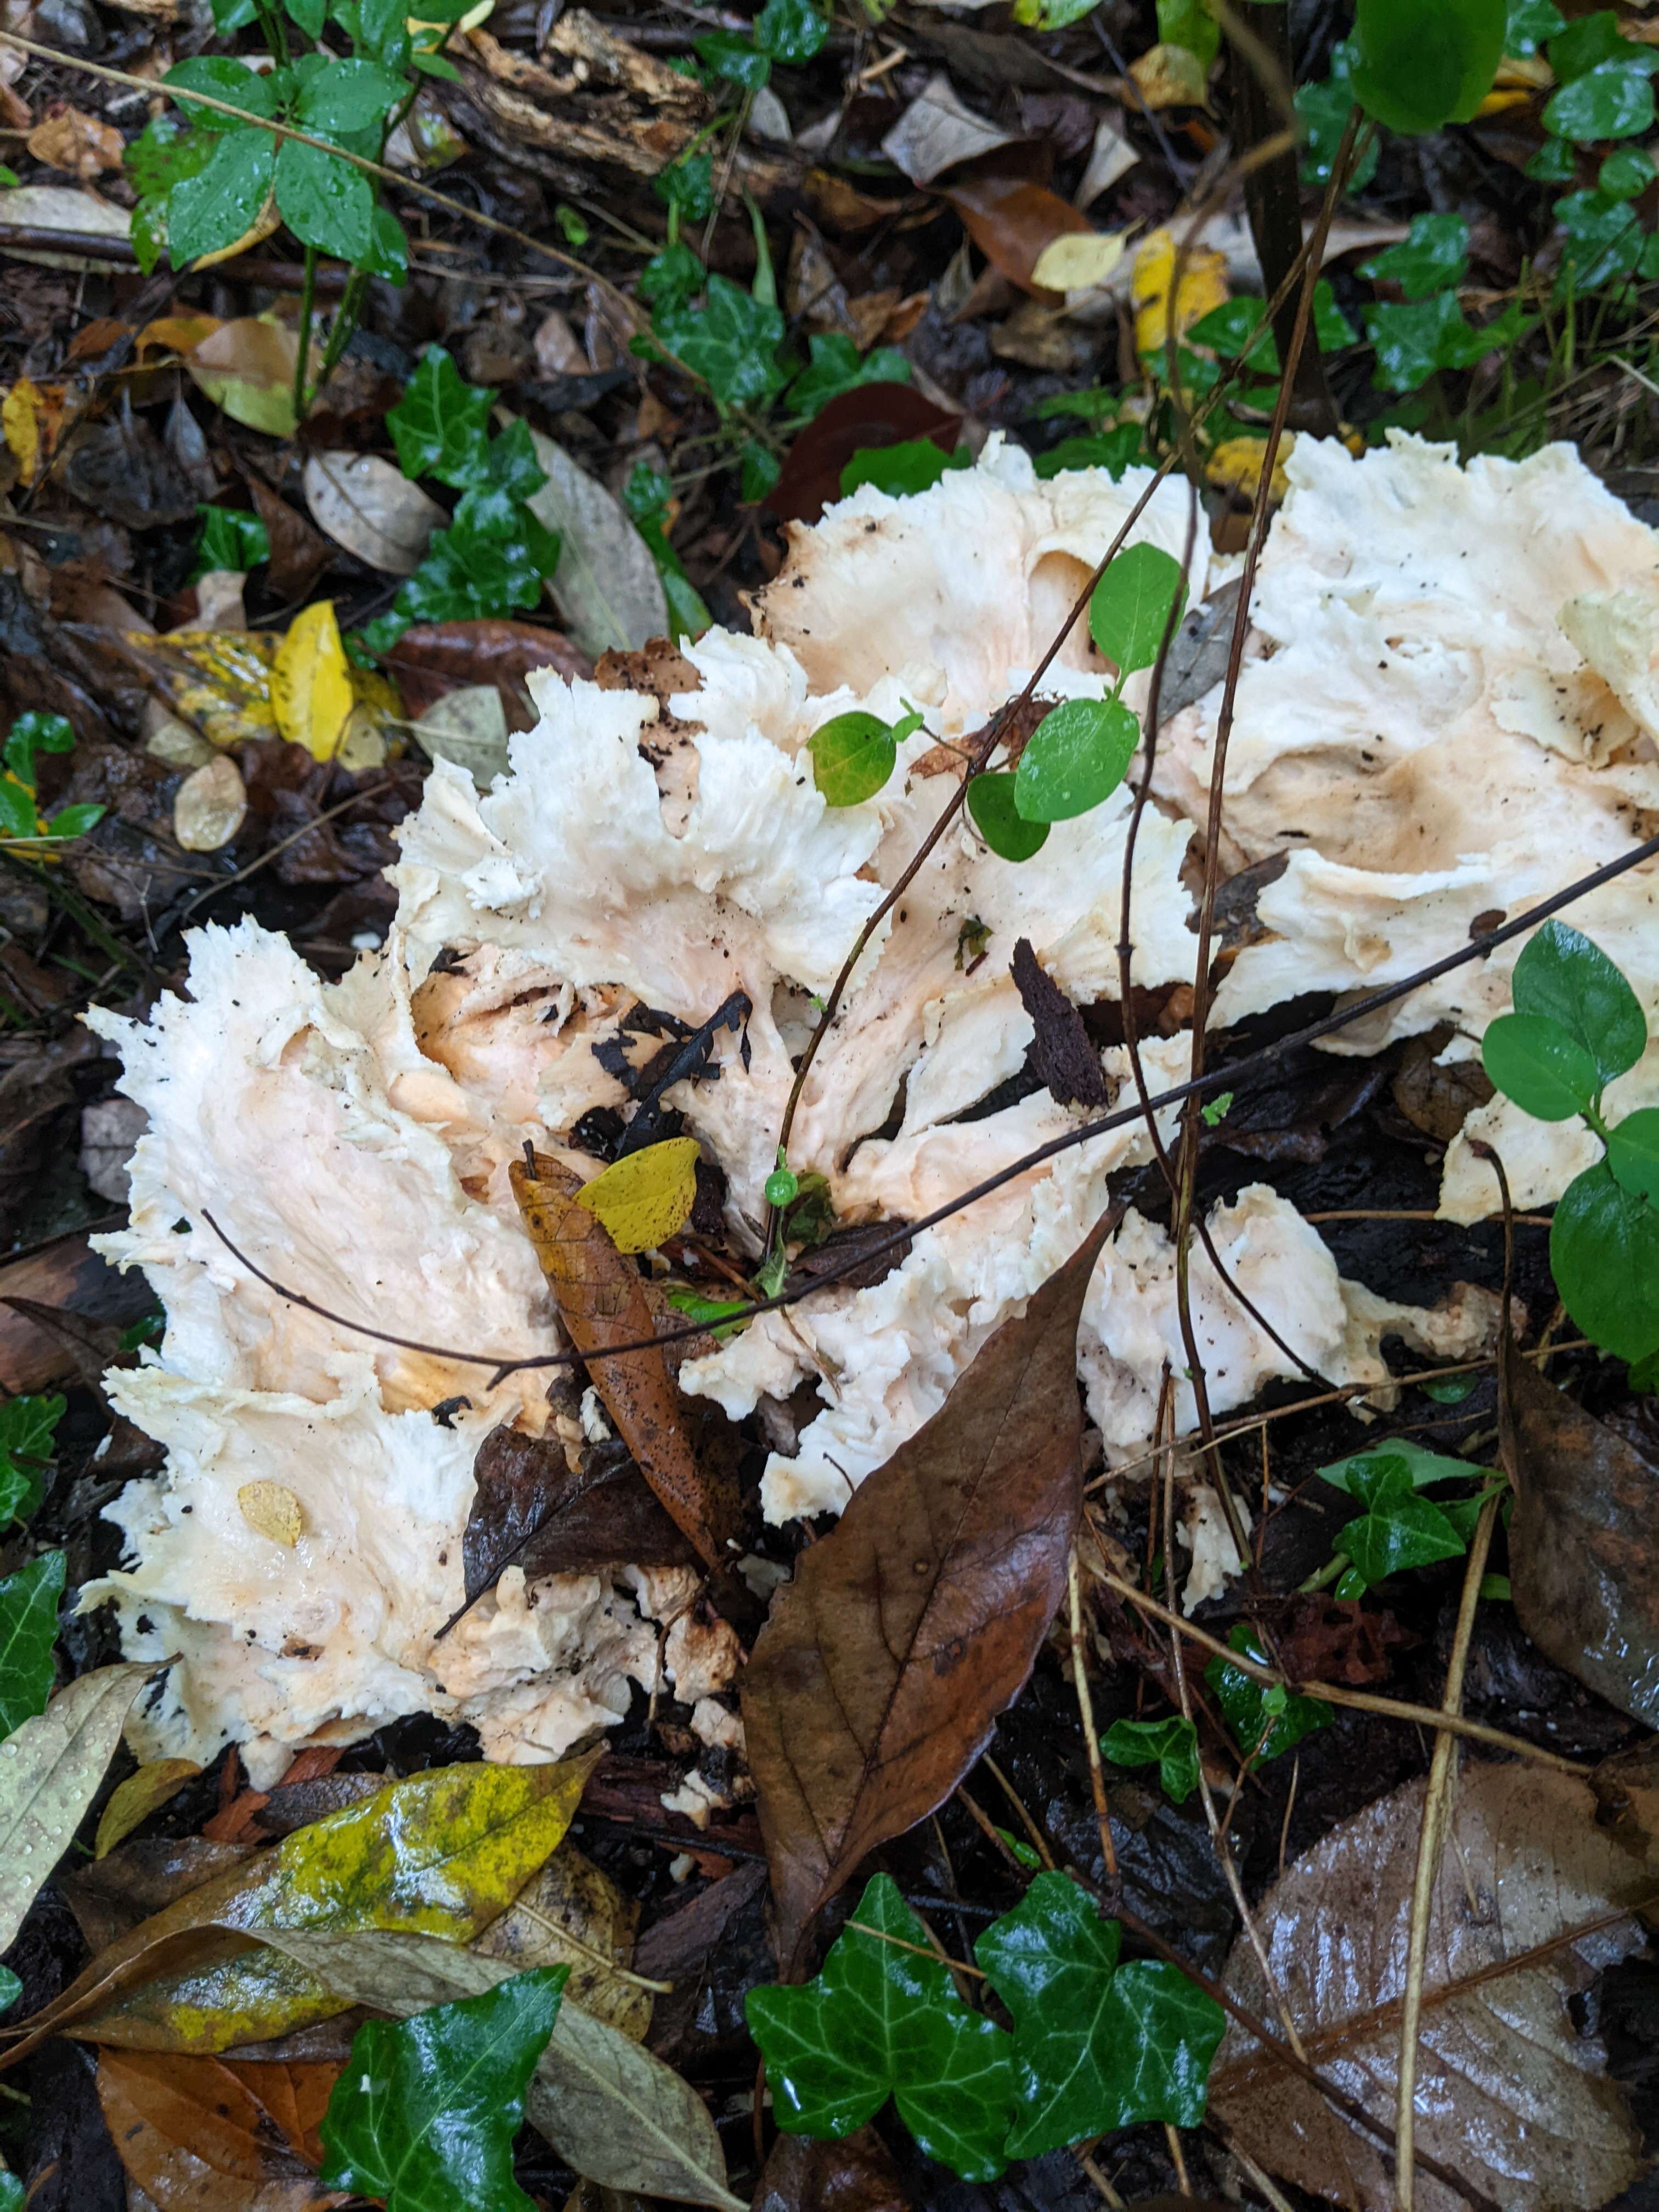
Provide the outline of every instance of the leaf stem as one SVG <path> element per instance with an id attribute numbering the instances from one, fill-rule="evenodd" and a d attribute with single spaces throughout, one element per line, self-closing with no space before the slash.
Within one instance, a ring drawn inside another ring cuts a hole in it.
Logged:
<path id="1" fill-rule="evenodd" d="M 318 248 L 308 244 L 305 247 L 304 267 L 300 313 L 298 345 L 295 367 L 293 404 L 296 429 L 304 423 L 308 407 L 307 374 L 313 315 Z"/>

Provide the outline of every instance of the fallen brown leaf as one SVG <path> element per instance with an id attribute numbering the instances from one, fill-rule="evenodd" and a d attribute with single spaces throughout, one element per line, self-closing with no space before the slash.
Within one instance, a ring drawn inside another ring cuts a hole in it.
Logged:
<path id="1" fill-rule="evenodd" d="M 872 1849 L 924 1818 L 945 1800 L 983 1748 L 995 1720 L 1023 1687 L 1061 1597 L 1080 1508 L 1081 1418 L 1075 1377 L 1076 1332 L 1085 1291 L 1115 1212 L 1103 1217 L 1065 1267 L 986 1342 L 938 1413 L 856 1491 L 835 1531 L 800 1555 L 794 1582 L 779 1590 L 744 1678 L 741 1705 L 778 1915 L 780 1955 L 787 1972 L 799 1966 L 813 1918 Z"/>
<path id="2" fill-rule="evenodd" d="M 1597 1420 L 1552 1384 L 1508 1340 L 1504 1346 L 1500 1409 L 1504 1460 L 1516 1487 L 1516 1503 L 1510 1534 L 1510 1571 L 1517 1616 L 1527 1634 L 1550 1659 L 1609 1702 L 1650 1726 L 1659 1724 L 1659 1545 L 1656 1544 L 1654 1504 L 1659 1471 L 1620 1434 Z"/>
<path id="3" fill-rule="evenodd" d="M 104 171 L 120 169 L 125 146 L 118 129 L 60 100 L 51 104 L 43 119 L 28 132 L 26 143 L 29 155 L 49 167 L 72 173 L 86 183 Z"/>
<path id="4" fill-rule="evenodd" d="M 349 2192 L 324 2191 L 315 2177 L 323 2154 L 316 2131 L 339 2069 L 332 2066 L 228 2063 L 216 2058 L 105 2051 L 98 2062 L 98 2093 L 110 2134 L 128 2174 L 160 2212 L 314 2212 L 344 2202 Z"/>
<path id="5" fill-rule="evenodd" d="M 1596 2044 L 1576 2033 L 1567 2001 L 1644 1938 L 1633 1910 L 1659 1897 L 1654 1796 L 1645 1796 L 1645 1824 L 1630 1841 L 1600 1830 L 1589 1784 L 1535 1765 L 1468 1766 L 1458 1783 L 1432 1905 L 1417 2073 L 1417 2144 L 1511 2212 L 1580 2212 L 1616 2196 L 1641 2170 L 1639 2138 Z M 1257 1927 L 1310 2063 L 1328 2070 L 1382 2123 L 1394 2122 L 1402 1976 L 1425 1784 L 1418 1780 L 1366 1808 L 1304 1855 L 1257 1908 Z M 1224 2042 L 1210 2080 L 1210 2106 L 1237 2144 L 1270 2171 L 1352 2212 L 1382 2212 L 1395 2203 L 1393 2179 L 1379 2146 L 1355 2132 L 1313 2087 L 1235 2026 Z M 1231 1994 L 1261 2014 L 1275 2004 L 1249 1941 L 1240 1939 L 1224 1976 Z M 1462 2200 L 1419 2169 L 1418 2212 L 1457 2212 Z"/>
<path id="6" fill-rule="evenodd" d="M 410 626 L 396 642 L 386 659 L 386 668 L 398 683 L 410 717 L 416 717 L 455 689 L 494 684 L 501 694 L 510 731 L 532 728 L 537 717 L 523 684 L 526 674 L 548 668 L 567 678 L 592 676 L 592 663 L 560 630 L 506 619 L 488 618 Z"/>
<path id="7" fill-rule="evenodd" d="M 779 477 L 763 504 L 781 520 L 817 522 L 825 506 L 840 499 L 842 471 L 857 451 L 927 438 L 948 453 L 955 450 L 963 417 L 934 404 L 909 385 L 884 382 L 859 386 L 832 399 L 793 442 Z"/>
<path id="8" fill-rule="evenodd" d="M 595 1215 L 575 1201 L 581 1181 L 547 1156 L 537 1154 L 532 1169 L 516 1159 L 509 1170 L 513 1191 L 573 1344 L 585 1359 L 614 1344 L 650 1337 L 660 1325 L 636 1267 L 622 1256 Z M 653 1492 L 712 1572 L 726 1566 L 725 1539 L 736 1527 L 739 1512 L 734 1484 L 700 1464 L 665 1354 L 654 1348 L 623 1358 L 594 1360 L 591 1376 L 607 1412 Z"/>
<path id="9" fill-rule="evenodd" d="M 490 1432 L 474 1461 L 475 1496 L 463 1540 L 465 1599 L 469 1604 L 494 1583 L 505 1566 L 518 1564 L 532 1583 L 549 1574 L 588 1572 L 625 1561 L 651 1566 L 690 1564 L 697 1555 L 629 1458 L 613 1450 L 608 1462 L 594 1446 L 584 1453 L 580 1472 L 572 1473 L 557 1437 L 531 1438 L 505 1425 Z"/>
<path id="10" fill-rule="evenodd" d="M 1035 283 L 1033 271 L 1043 252 L 1058 236 L 1092 230 L 1086 218 L 1050 188 L 991 162 L 977 172 L 960 177 L 943 190 L 943 195 L 957 212 L 973 240 L 997 271 L 1022 289 L 1056 301 L 1062 296 Z"/>
<path id="11" fill-rule="evenodd" d="M 836 2142 L 817 2142 L 801 2136 L 780 2134 L 763 2172 L 754 2200 L 753 2212 L 908 2212 L 910 2204 L 890 2154 L 872 2128 L 866 2126 Z"/>

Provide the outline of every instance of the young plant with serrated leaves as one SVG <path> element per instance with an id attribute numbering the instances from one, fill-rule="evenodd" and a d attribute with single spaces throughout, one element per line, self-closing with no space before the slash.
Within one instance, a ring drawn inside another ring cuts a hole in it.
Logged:
<path id="1" fill-rule="evenodd" d="M 536 605 L 559 562 L 560 539 L 539 521 L 528 503 L 547 482 L 527 426 L 520 420 L 500 435 L 490 435 L 491 392 L 466 385 L 447 349 L 428 346 L 399 403 L 386 416 L 400 466 L 407 478 L 431 477 L 461 494 L 448 528 L 434 532 L 421 564 L 401 585 L 390 611 L 365 625 L 349 642 L 358 657 L 384 653 L 412 623 L 501 616 Z"/>
<path id="2" fill-rule="evenodd" d="M 101 819 L 106 811 L 100 804 L 77 804 L 58 808 L 49 817 L 41 811 L 37 799 L 38 766 L 40 755 L 68 753 L 74 748 L 75 734 L 70 723 L 62 715 L 31 710 L 15 719 L 0 750 L 0 842 L 7 845 L 46 846 L 82 835 Z"/>
<path id="3" fill-rule="evenodd" d="M 1642 1062 L 1649 1043 L 1643 1007 L 1622 972 L 1589 938 L 1553 919 L 1530 938 L 1516 963 L 1512 981 L 1513 1012 L 1492 1020 L 1482 1038 L 1482 1064 L 1496 1088 L 1534 1118 L 1553 1123 L 1580 1119 L 1602 1147 L 1601 1158 L 1576 1176 L 1555 1206 L 1550 1233 L 1550 1261 L 1558 1291 L 1571 1321 L 1599 1347 L 1632 1363 L 1632 1380 L 1644 1388 L 1659 1387 L 1659 1108 L 1642 1107 L 1615 1120 L 1609 1116 L 1606 1090 Z"/>
<path id="4" fill-rule="evenodd" d="M 423 76 L 457 77 L 441 49 L 467 0 L 431 0 L 415 21 L 398 0 L 212 0 L 215 27 L 223 39 L 256 23 L 273 66 L 258 70 L 228 54 L 198 55 L 176 64 L 161 82 L 180 112 L 153 118 L 125 152 L 128 177 L 138 196 L 131 235 L 141 268 L 151 270 L 165 250 L 175 270 L 222 260 L 266 234 L 273 214 L 303 248 L 305 272 L 293 398 L 296 422 L 333 369 L 356 326 L 372 276 L 402 284 L 407 274 L 407 240 L 399 222 L 380 198 L 379 180 L 349 158 L 380 163 L 390 133 L 413 104 Z M 350 270 L 313 383 L 311 364 L 316 272 L 322 256 L 342 259 Z M 331 32 L 350 44 L 350 56 L 338 58 L 325 42 Z"/>
<path id="5" fill-rule="evenodd" d="M 1319 1469 L 1322 1479 L 1356 1499 L 1365 1510 L 1343 1528 L 1332 1561 L 1302 1586 L 1310 1591 L 1334 1583 L 1338 1600 L 1355 1599 L 1389 1576 L 1464 1556 L 1480 1510 L 1492 1486 L 1502 1488 L 1502 1479 L 1492 1470 L 1428 1450 L 1407 1438 L 1397 1438 Z M 1468 1496 L 1430 1499 L 1424 1492 L 1451 1483 L 1479 1486 Z"/>
<path id="6" fill-rule="evenodd" d="M 872 1880 L 816 1979 L 802 1986 L 751 1989 L 745 2002 L 749 2027 L 765 2059 L 777 2123 L 782 2130 L 834 2141 L 867 2123 L 890 2100 L 921 2148 L 969 2181 L 994 2180 L 1007 2162 L 1147 2120 L 1194 2126 L 1203 2118 L 1208 2069 L 1225 2022 L 1222 2009 L 1170 1965 L 1117 1961 L 1121 1933 L 1066 1874 L 1038 1873 L 1019 1906 L 992 1923 L 974 1947 L 979 1970 L 1012 2022 L 1012 2033 L 966 2002 L 920 1921 L 887 1875 Z"/>
<path id="7" fill-rule="evenodd" d="M 1187 580 L 1178 562 L 1158 547 L 1143 544 L 1127 548 L 1112 561 L 1091 593 L 1088 621 L 1094 645 L 1118 672 L 1108 698 L 1066 700 L 1048 713 L 1021 749 L 1016 765 L 988 768 L 970 779 L 965 796 L 969 814 L 990 850 L 1011 862 L 1028 860 L 1042 848 L 1054 823 L 1075 817 L 1102 804 L 1121 783 L 1139 740 L 1139 723 L 1121 696 L 1127 677 L 1156 663 L 1166 633 L 1184 607 Z"/>

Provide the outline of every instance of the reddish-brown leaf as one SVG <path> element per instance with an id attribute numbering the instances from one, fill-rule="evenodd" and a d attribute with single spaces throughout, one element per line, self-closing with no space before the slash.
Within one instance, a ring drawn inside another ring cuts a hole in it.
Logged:
<path id="1" fill-rule="evenodd" d="M 813 1918 L 872 1850 L 935 1810 L 979 1755 L 997 1718 L 1024 1686 L 1061 1596 L 1080 1508 L 1081 1419 L 1076 1378 L 1076 1332 L 1090 1273 L 1115 1216 L 1109 1213 L 1026 1308 L 989 1338 L 934 1417 L 859 1487 L 835 1531 L 800 1555 L 793 1583 L 780 1590 L 744 1674 L 742 1699 L 747 1748 L 771 1871 L 785 1971 L 798 1966 Z"/>
<path id="2" fill-rule="evenodd" d="M 763 504 L 784 520 L 817 521 L 825 506 L 841 498 L 841 473 L 856 452 L 926 438 L 948 453 L 955 451 L 962 416 L 939 408 L 908 384 L 882 382 L 856 387 L 830 401 L 793 442 L 779 477 Z"/>
<path id="3" fill-rule="evenodd" d="M 725 1474 L 704 1463 L 696 1452 L 665 1352 L 657 1348 L 620 1358 L 592 1358 L 611 1346 L 652 1337 L 662 1326 L 636 1267 L 623 1256 L 594 1213 L 574 1200 L 581 1182 L 557 1162 L 538 1153 L 532 1169 L 515 1160 L 509 1172 L 514 1194 L 574 1347 L 591 1365 L 592 1380 L 613 1424 L 659 1500 L 712 1572 L 726 1566 L 725 1538 L 736 1528 L 739 1513 L 735 1486 Z"/>
<path id="4" fill-rule="evenodd" d="M 410 715 L 414 719 L 454 689 L 494 684 L 500 692 L 510 730 L 529 730 L 536 720 L 522 681 L 528 673 L 550 667 L 567 678 L 592 676 L 590 660 L 560 631 L 516 621 L 493 618 L 414 625 L 403 633 L 386 658 L 387 671 L 398 683 Z"/>
<path id="5" fill-rule="evenodd" d="M 331 2065 L 229 2063 L 210 2057 L 106 2051 L 99 2057 L 98 2092 L 110 2133 L 129 2175 L 160 2212 L 317 2212 L 344 2202 L 348 2193 L 323 2190 L 315 2175 L 323 2154 L 316 2132 L 339 2069 Z"/>
<path id="6" fill-rule="evenodd" d="M 474 1463 L 475 1496 L 463 1540 L 465 1596 L 469 1604 L 494 1583 L 506 1565 L 520 1565 L 531 1582 L 553 1573 L 590 1572 L 619 1561 L 652 1566 L 691 1564 L 697 1554 L 628 1456 L 621 1456 L 614 1442 L 586 1453 L 581 1472 L 573 1474 L 557 1437 L 532 1438 L 506 1426 L 493 1431 L 480 1447 Z"/>
<path id="7" fill-rule="evenodd" d="M 942 191 L 960 216 L 972 240 L 1000 274 L 1024 290 L 1048 301 L 1057 295 L 1032 282 L 1032 272 L 1043 250 L 1059 235 L 1091 229 L 1087 218 L 1048 187 L 990 164 L 976 173 L 962 175 Z"/>
<path id="8" fill-rule="evenodd" d="M 753 2212 L 909 2212 L 911 2199 L 906 2195 L 890 2154 L 872 2129 L 866 2126 L 836 2142 L 819 2142 L 800 2136 L 780 2135 L 768 2160 L 755 2196 Z"/>
<path id="9" fill-rule="evenodd" d="M 1516 1613 L 1525 1632 L 1551 1660 L 1618 1708 L 1651 1726 L 1659 1725 L 1659 1541 L 1656 1540 L 1654 1503 L 1659 1473 L 1631 1443 L 1559 1391 L 1507 1339 L 1504 1348 L 1500 1414 L 1504 1462 L 1516 1487 L 1516 1503 L 1510 1535 L 1510 1572 Z"/>
<path id="10" fill-rule="evenodd" d="M 337 549 L 307 519 L 251 471 L 245 479 L 256 511 L 265 526 L 270 549 L 268 578 L 271 589 L 285 600 L 306 599 L 320 574 L 336 557 Z"/>

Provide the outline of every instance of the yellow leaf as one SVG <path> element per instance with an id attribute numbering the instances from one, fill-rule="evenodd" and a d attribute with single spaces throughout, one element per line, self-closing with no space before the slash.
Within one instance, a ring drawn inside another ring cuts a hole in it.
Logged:
<path id="1" fill-rule="evenodd" d="M 185 313 L 163 317 L 147 323 L 138 333 L 134 349 L 141 359 L 149 350 L 158 349 L 179 354 L 189 353 L 222 326 L 222 319 L 207 313 Z"/>
<path id="2" fill-rule="evenodd" d="M 617 1161 L 577 1194 L 577 1202 L 595 1215 L 621 1253 L 632 1254 L 655 1248 L 684 1227 L 696 1200 L 696 1168 L 700 1149 L 696 1138 L 685 1137 L 659 1142 Z"/>
<path id="3" fill-rule="evenodd" d="M 485 1956 L 511 1962 L 515 1972 L 563 1964 L 570 1968 L 566 2000 L 639 2042 L 650 2027 L 653 1993 L 636 1978 L 619 1975 L 631 1956 L 640 1909 L 567 1838 L 504 1912 L 477 1941 L 476 1948 Z"/>
<path id="4" fill-rule="evenodd" d="M 1205 471 L 1212 484 L 1241 492 L 1253 500 L 1257 491 L 1267 441 L 1244 435 L 1222 441 L 1212 451 Z M 1295 433 L 1286 433 L 1282 438 L 1271 482 L 1271 497 L 1282 501 L 1288 489 L 1285 465 L 1295 446 Z"/>
<path id="5" fill-rule="evenodd" d="M 241 1486 L 236 1493 L 239 1510 L 246 1524 L 257 1533 L 292 1550 L 307 1526 L 303 1504 L 294 1492 L 282 1485 L 260 1480 Z"/>
<path id="6" fill-rule="evenodd" d="M 1135 341 L 1139 353 L 1161 352 L 1172 335 L 1177 337 L 1228 298 L 1224 258 L 1221 252 L 1199 248 L 1188 253 L 1182 269 L 1178 298 L 1172 302 L 1176 246 L 1174 232 L 1164 228 L 1151 234 L 1137 252 L 1131 274 L 1131 297 L 1136 311 Z"/>
<path id="7" fill-rule="evenodd" d="M 96 1832 L 94 1856 L 100 1860 L 202 1770 L 196 1763 L 182 1759 L 168 1759 L 144 1765 L 118 1785 L 102 1810 Z"/>
<path id="8" fill-rule="evenodd" d="M 5 442 L 18 462 L 21 477 L 25 483 L 33 483 L 52 453 L 64 416 L 64 393 L 62 386 L 42 387 L 23 375 L 11 386 L 0 404 L 0 428 L 3 428 Z"/>
<path id="9" fill-rule="evenodd" d="M 1127 234 L 1089 232 L 1064 233 L 1054 238 L 1040 254 L 1031 271 L 1032 284 L 1049 289 L 1066 292 L 1090 289 L 1103 283 L 1117 266 L 1123 255 Z"/>
<path id="10" fill-rule="evenodd" d="M 270 700 L 271 670 L 281 641 L 272 632 L 173 631 L 162 635 L 137 631 L 122 634 L 133 659 L 151 676 L 182 721 L 216 745 L 227 746 L 243 738 L 268 738 L 277 735 Z"/>
<path id="11" fill-rule="evenodd" d="M 295 331 L 271 317 L 235 318 L 210 332 L 185 355 L 183 366 L 198 387 L 232 419 L 277 437 L 292 436 L 297 424 L 293 405 L 293 385 L 299 343 Z M 313 370 L 321 364 L 318 349 L 313 347 Z"/>
<path id="12" fill-rule="evenodd" d="M 307 607 L 295 619 L 277 651 L 270 672 L 270 700 L 277 729 L 283 738 L 305 746 L 317 760 L 331 760 L 338 751 L 355 702 L 349 671 L 331 601 L 319 601 Z"/>
<path id="13" fill-rule="evenodd" d="M 1205 106 L 1207 71 L 1202 60 L 1188 47 L 1166 41 L 1154 46 L 1131 64 L 1129 72 L 1146 107 L 1156 110 L 1178 106 Z"/>

